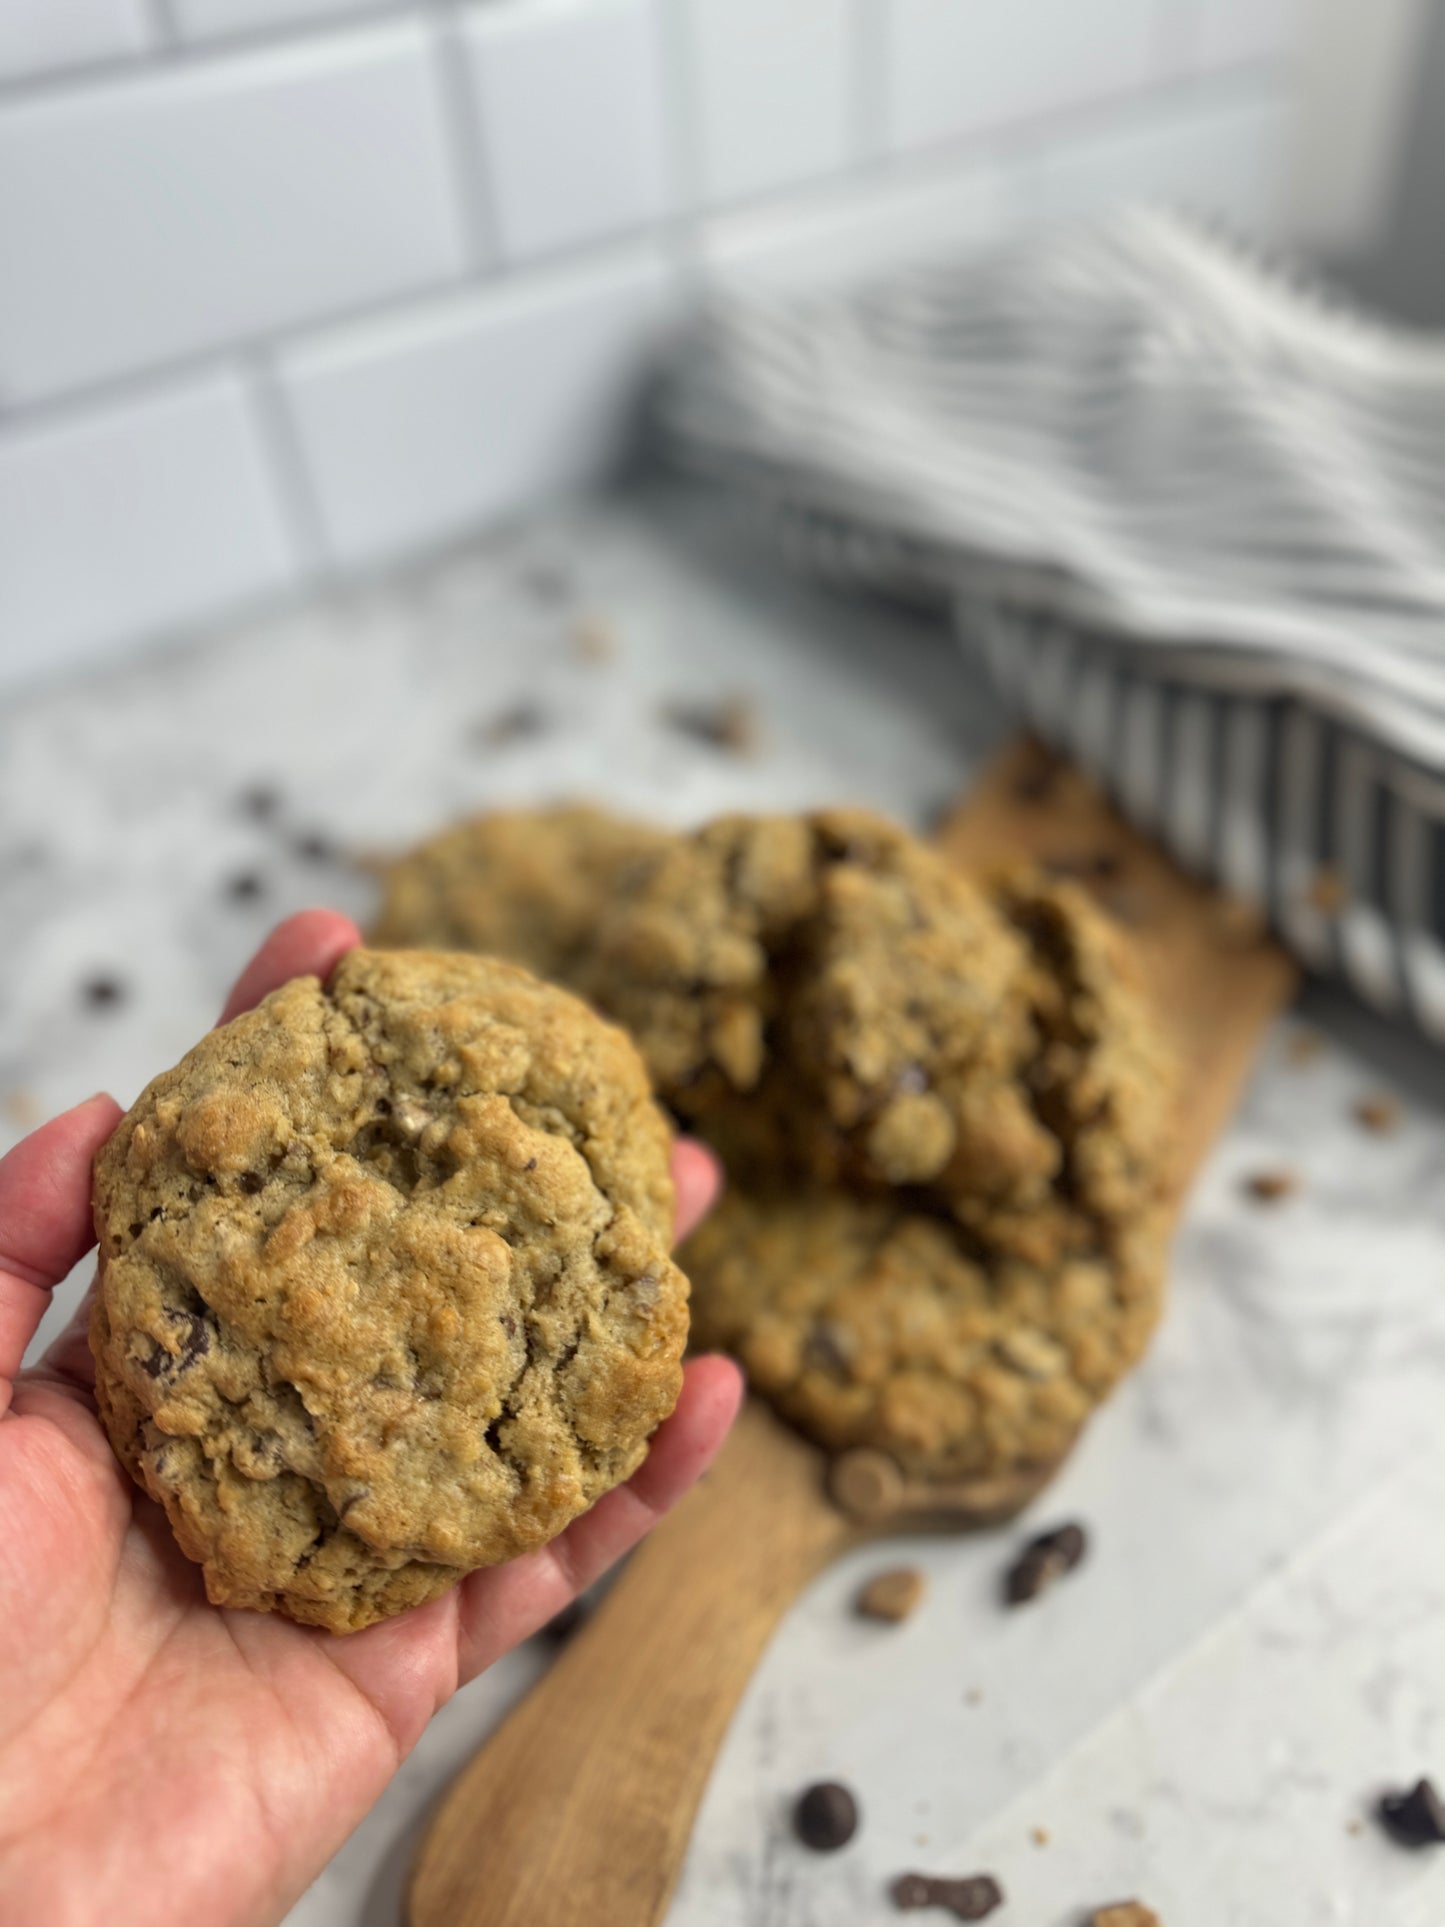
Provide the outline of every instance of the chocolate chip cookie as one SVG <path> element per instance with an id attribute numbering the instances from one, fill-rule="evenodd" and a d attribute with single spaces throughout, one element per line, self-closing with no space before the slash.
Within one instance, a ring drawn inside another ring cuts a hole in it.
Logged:
<path id="1" fill-rule="evenodd" d="M 640 1464 L 649 1435 L 675 1402 L 687 1329 L 686 1281 L 669 1256 L 673 1208 L 667 1128 L 634 1047 L 573 997 L 508 964 L 473 957 L 354 950 L 326 984 L 298 978 L 207 1038 L 145 1091 L 97 1160 L 94 1194 L 101 1272 L 92 1330 L 101 1413 L 118 1455 L 166 1513 L 184 1552 L 203 1566 L 209 1597 L 344 1632 L 441 1594 L 465 1573 L 543 1543 Z"/>
<path id="2" fill-rule="evenodd" d="M 447 829 L 400 857 L 378 865 L 384 900 L 370 935 L 375 945 L 489 953 L 518 962 L 555 981 L 568 981 L 580 950 L 590 939 L 601 911 L 636 860 L 664 847 L 671 839 L 665 831 L 586 806 L 564 805 L 535 811 L 500 812 L 468 819 Z"/>
<path id="3" fill-rule="evenodd" d="M 1046 1154 L 1025 1174 L 1011 1153 L 995 1155 L 981 1124 L 972 1189 L 964 1165 L 946 1204 L 928 1188 L 802 1184 L 760 1174 L 731 1190 L 683 1253 L 693 1282 L 695 1338 L 736 1353 L 756 1390 L 830 1449 L 869 1446 L 889 1452 L 906 1471 L 928 1479 L 996 1478 L 1057 1463 L 1093 1409 L 1141 1354 L 1162 1306 L 1168 1174 L 1170 1066 L 1109 929 L 1077 890 L 1021 876 L 995 885 L 990 899 L 1022 943 L 1025 960 L 1003 999 L 1027 1046 L 1000 1071 Z M 1009 1110 L 994 1105 L 995 1126 L 1017 1141 Z"/>

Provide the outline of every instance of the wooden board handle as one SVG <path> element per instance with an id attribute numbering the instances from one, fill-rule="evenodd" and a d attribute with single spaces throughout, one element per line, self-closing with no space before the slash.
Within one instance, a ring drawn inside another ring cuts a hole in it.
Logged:
<path id="1" fill-rule="evenodd" d="M 635 1553 L 599 1608 L 449 1790 L 414 1866 L 408 1904 L 409 1927 L 611 1927 L 655 1927 L 667 1909 L 716 1752 L 754 1667 L 778 1621 L 813 1574 L 848 1543 L 853 1529 L 824 1497 L 824 1457 L 755 1402 L 748 1403 L 703 1485 Z"/>

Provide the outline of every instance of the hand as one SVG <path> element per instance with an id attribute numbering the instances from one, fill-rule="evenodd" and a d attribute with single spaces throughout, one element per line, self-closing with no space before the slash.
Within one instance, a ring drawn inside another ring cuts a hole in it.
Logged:
<path id="1" fill-rule="evenodd" d="M 199 1571 L 177 1550 L 162 1513 L 119 1468 L 96 1415 L 83 1311 L 34 1370 L 18 1369 L 53 1288 L 91 1246 L 91 1161 L 122 1115 L 103 1094 L 50 1122 L 0 1160 L 0 1921 L 8 1927 L 256 1927 L 277 1921 L 372 1805 L 435 1711 L 463 1683 L 536 1629 L 636 1542 L 697 1478 L 719 1447 L 740 1399 L 737 1369 L 718 1357 L 691 1361 L 677 1409 L 656 1435 L 644 1466 L 546 1547 L 504 1566 L 472 1574 L 442 1599 L 345 1638 L 207 1604 Z M 345 918 L 318 910 L 280 925 L 243 974 L 224 1012 L 230 1018 L 297 973 L 327 974 L 359 935 Z M 680 1236 L 704 1214 L 717 1190 L 716 1166 L 700 1146 L 679 1144 L 675 1158 Z"/>

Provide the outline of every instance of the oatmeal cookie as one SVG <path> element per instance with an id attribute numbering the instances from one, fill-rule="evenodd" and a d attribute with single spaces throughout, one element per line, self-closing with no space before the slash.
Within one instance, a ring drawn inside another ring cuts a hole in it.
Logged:
<path id="1" fill-rule="evenodd" d="M 866 1187 L 756 1179 L 733 1190 L 687 1246 L 697 1340 L 735 1352 L 756 1389 L 830 1450 L 865 1445 L 890 1452 L 905 1470 L 930 1479 L 992 1478 L 1044 1468 L 1060 1459 L 1093 1409 L 1141 1354 L 1162 1306 L 1171 1167 L 1172 1066 L 1114 931 L 1076 888 L 1021 874 L 988 885 L 989 900 L 1024 952 L 1003 1001 L 1012 1013 L 1007 1057 L 989 1063 L 989 1090 L 1002 1081 L 1014 1109 L 993 1099 L 966 1161 L 945 1204 L 930 1186 Z M 1047 1147 L 1028 1167 L 1011 1154 L 1019 1141 Z M 967 1078 L 954 1085 L 956 1111 L 967 1116 Z"/>
<path id="2" fill-rule="evenodd" d="M 676 1401 L 687 1328 L 686 1281 L 669 1256 L 673 1209 L 668 1130 L 631 1043 L 575 999 L 510 965 L 474 957 L 353 950 L 328 982 L 298 978 L 210 1036 L 146 1089 L 97 1160 L 94 1195 L 101 1270 L 92 1330 L 101 1413 L 118 1456 L 166 1511 L 183 1551 L 203 1566 L 210 1599 L 348 1631 L 440 1594 L 466 1573 L 543 1543 L 641 1463 L 649 1435 Z"/>
<path id="3" fill-rule="evenodd" d="M 575 985 L 635 1035 L 661 1095 L 681 1120 L 720 1149 L 736 1182 L 767 1185 L 785 1171 L 817 1183 L 908 1193 L 971 1224 L 982 1214 L 1033 1222 L 1059 1208 L 1066 1177 L 1064 1143 L 1078 1127 L 1091 1185 L 1119 1213 L 1143 1204 L 1156 1188 L 1165 1120 L 1161 1051 L 1143 1015 L 1117 935 L 1075 886 L 1026 876 L 980 885 L 885 819 L 852 809 L 797 817 L 725 817 L 636 865 L 575 967 Z M 1085 1133 L 1086 1117 L 1116 1092 L 1107 1132 Z"/>
<path id="4" fill-rule="evenodd" d="M 830 1187 L 813 1191 L 729 1192 L 683 1250 L 693 1285 L 693 1332 L 698 1343 L 730 1351 L 744 1364 L 751 1388 L 830 1451 L 866 1445 L 889 1453 L 905 1472 L 928 1480 L 990 1479 L 1052 1467 L 1062 1458 L 1093 1409 L 1141 1355 L 1162 1304 L 1163 1258 L 1158 1220 L 1138 1222 L 1109 1249 L 1056 1250 L 1047 1264 L 992 1250 L 949 1217 Z"/>
<path id="5" fill-rule="evenodd" d="M 602 910 L 637 859 L 651 855 L 672 841 L 668 832 L 580 804 L 530 811 L 506 811 L 475 817 L 446 829 L 409 852 L 378 867 L 384 896 L 369 939 L 378 946 L 472 951 L 502 956 L 554 981 L 568 982 L 580 950 L 590 939 Z"/>

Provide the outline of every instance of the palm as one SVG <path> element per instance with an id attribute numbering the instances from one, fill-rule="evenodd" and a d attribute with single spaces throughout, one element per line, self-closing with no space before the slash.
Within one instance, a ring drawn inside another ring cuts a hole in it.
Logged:
<path id="1" fill-rule="evenodd" d="M 724 1432 L 737 1394 L 732 1369 L 713 1359 L 693 1363 L 683 1401 L 630 1486 L 611 1494 L 551 1546 L 504 1567 L 473 1575 L 443 1599 L 348 1638 L 207 1604 L 199 1572 L 176 1548 L 161 1512 L 122 1473 L 94 1413 L 83 1334 L 73 1326 L 37 1371 L 20 1374 L 0 1425 L 0 1908 L 0 1918 L 52 1923 L 125 1922 L 273 1923 L 369 1808 L 436 1709 L 460 1684 L 543 1622 L 632 1542 L 697 1476 Z M 44 1285 L 34 1273 L 63 1274 L 73 1254 L 62 1234 L 45 1262 L 16 1259 L 11 1219 L 32 1232 L 33 1203 L 10 1212 L 15 1164 L 24 1184 L 41 1158 L 54 1183 L 88 1173 L 90 1153 L 116 1119 L 101 1099 L 39 1132 L 0 1166 L 0 1246 L 10 1257 L 3 1314 Z"/>

